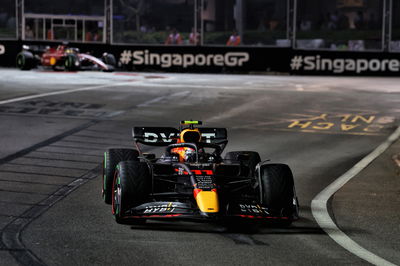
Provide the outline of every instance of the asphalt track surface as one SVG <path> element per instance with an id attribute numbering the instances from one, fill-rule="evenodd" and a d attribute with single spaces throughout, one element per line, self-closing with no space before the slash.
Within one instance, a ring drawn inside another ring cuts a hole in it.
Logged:
<path id="1" fill-rule="evenodd" d="M 368 263 L 336 244 L 315 222 L 310 209 L 312 199 L 321 191 L 384 141 L 398 125 L 400 110 L 399 78 L 344 78 L 234 75 L 207 75 L 144 73 L 110 73 L 88 72 L 71 73 L 38 71 L 22 72 L 10 69 L 0 69 L 0 233 L 0 265 L 251 265 L 368 265 Z M 289 164 L 294 172 L 296 187 L 301 206 L 301 219 L 288 228 L 271 227 L 230 229 L 220 225 L 185 222 L 149 222 L 144 226 L 117 225 L 112 217 L 110 207 L 102 202 L 100 168 L 103 151 L 109 147 L 132 147 L 131 126 L 177 126 L 181 119 L 202 119 L 206 126 L 227 127 L 229 140 L 226 150 L 257 150 L 263 159 Z M 355 178 L 334 195 L 328 206 L 331 215 L 341 230 L 371 252 L 395 264 L 400 264 L 400 236 L 399 180 L 387 180 L 378 173 L 370 173 L 367 179 Z"/>

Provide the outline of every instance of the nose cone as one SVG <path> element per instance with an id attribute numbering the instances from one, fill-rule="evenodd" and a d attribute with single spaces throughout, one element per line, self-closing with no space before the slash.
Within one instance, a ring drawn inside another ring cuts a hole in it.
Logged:
<path id="1" fill-rule="evenodd" d="M 201 191 L 197 193 L 196 197 L 196 201 L 199 208 L 201 212 L 206 213 L 215 213 L 219 212 L 219 208 L 218 195 L 216 191 Z"/>

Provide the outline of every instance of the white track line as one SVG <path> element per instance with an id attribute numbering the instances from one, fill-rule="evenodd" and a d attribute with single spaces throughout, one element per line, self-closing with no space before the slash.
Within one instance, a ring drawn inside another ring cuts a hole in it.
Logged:
<path id="1" fill-rule="evenodd" d="M 179 92 L 164 96 L 161 96 L 148 101 L 141 104 L 137 105 L 137 107 L 146 107 L 153 104 L 161 101 L 167 99 L 177 97 L 181 97 L 186 96 L 191 93 L 189 92 L 191 91 L 182 91 L 184 92 Z"/>
<path id="2" fill-rule="evenodd" d="M 400 137 L 400 127 L 398 127 L 390 137 L 373 151 L 327 187 L 314 198 L 311 203 L 312 214 L 319 225 L 335 242 L 355 255 L 375 265 L 388 265 L 393 266 L 394 264 L 376 255 L 362 247 L 354 241 L 338 228 L 331 218 L 328 212 L 327 203 L 331 196 L 341 188 L 350 180 L 358 174 L 380 155 L 394 142 Z"/>
<path id="3" fill-rule="evenodd" d="M 103 85 L 99 85 L 86 87 L 74 89 L 61 90 L 59 91 L 45 93 L 37 94 L 32 95 L 28 96 L 19 97 L 11 99 L 0 101 L 0 105 L 28 100 L 44 97 L 58 95 L 71 93 L 76 92 L 94 90 L 107 87 L 111 87 L 127 85 L 132 85 L 132 83 L 130 82 L 122 82 L 124 83 L 107 84 Z"/>

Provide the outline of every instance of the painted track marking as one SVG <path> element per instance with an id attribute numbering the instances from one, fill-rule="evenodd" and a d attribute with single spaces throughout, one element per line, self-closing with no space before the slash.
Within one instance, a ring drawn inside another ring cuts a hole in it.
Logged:
<path id="1" fill-rule="evenodd" d="M 364 169 L 374 160 L 379 156 L 393 143 L 400 137 L 400 127 L 398 127 L 389 137 L 386 141 L 381 144 L 373 151 L 327 187 L 314 198 L 311 203 L 312 214 L 319 225 L 336 243 L 355 255 L 368 262 L 375 265 L 387 265 L 393 266 L 396 265 L 374 254 L 361 246 L 349 237 L 342 231 L 337 226 L 333 221 L 328 213 L 327 204 L 332 195 L 345 185 L 349 181 Z"/>
<path id="2" fill-rule="evenodd" d="M 146 107 L 155 103 L 157 103 L 166 99 L 178 97 L 184 97 L 190 94 L 190 91 L 182 91 L 184 92 L 179 92 L 168 95 L 158 97 L 145 102 L 137 105 L 137 107 Z"/>
<path id="3" fill-rule="evenodd" d="M 94 90 L 109 87 L 122 86 L 126 85 L 130 85 L 133 83 L 124 82 L 122 83 L 108 84 L 92 86 L 74 89 L 67 90 L 63 90 L 51 92 L 37 94 L 26 96 L 9 99 L 0 101 L 0 105 L 4 105 L 5 104 L 18 102 L 38 98 L 57 95 L 72 93 L 76 92 Z"/>

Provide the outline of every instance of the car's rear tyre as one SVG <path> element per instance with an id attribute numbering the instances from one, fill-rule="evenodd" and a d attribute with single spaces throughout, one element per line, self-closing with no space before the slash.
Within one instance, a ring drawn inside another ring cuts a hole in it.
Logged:
<path id="1" fill-rule="evenodd" d="M 261 160 L 259 153 L 254 151 L 234 151 L 226 153 L 226 154 L 224 159 L 230 161 L 230 162 L 234 161 L 238 161 L 242 163 L 249 168 L 249 171 L 248 176 L 254 176 L 255 172 L 255 168 L 257 165 Z"/>
<path id="2" fill-rule="evenodd" d="M 128 218 L 130 223 L 141 223 L 146 220 L 142 218 L 130 218 L 125 216 L 126 211 L 145 202 L 150 192 L 150 177 L 148 165 L 146 163 L 137 161 L 123 161 L 118 164 L 116 168 L 115 177 L 113 181 L 112 204 L 112 210 L 117 223 L 125 223 L 126 219 L 123 218 Z"/>
<path id="3" fill-rule="evenodd" d="M 67 54 L 65 59 L 64 64 L 65 70 L 70 71 L 74 71 L 78 70 L 80 64 L 79 63 L 79 59 L 77 55 L 75 54 Z"/>
<path id="4" fill-rule="evenodd" d="M 104 63 L 108 65 L 110 65 L 114 67 L 116 66 L 116 60 L 113 54 L 110 54 L 107 53 L 103 54 L 102 58 L 101 58 Z"/>
<path id="5" fill-rule="evenodd" d="M 110 204 L 112 203 L 112 188 L 115 170 L 119 162 L 124 161 L 138 161 L 139 154 L 137 150 L 131 149 L 123 149 L 109 149 L 104 153 L 103 170 L 103 177 L 102 196 L 105 203 Z"/>
<path id="6" fill-rule="evenodd" d="M 18 54 L 16 58 L 16 65 L 19 69 L 24 70 L 29 70 L 35 67 L 36 66 L 34 57 L 32 53 L 28 51 L 23 51 L 19 53 Z"/>
<path id="7" fill-rule="evenodd" d="M 107 65 L 109 64 L 105 65 L 107 66 L 107 69 L 103 69 L 103 72 L 114 72 L 115 71 L 115 67 L 111 65 Z"/>
<path id="8" fill-rule="evenodd" d="M 107 68 L 108 69 L 103 69 L 104 72 L 113 72 L 115 70 L 116 64 L 116 60 L 113 54 L 104 53 L 101 59 L 106 64 Z"/>
<path id="9" fill-rule="evenodd" d="M 284 215 L 290 218 L 286 221 L 283 221 L 282 224 L 288 225 L 291 223 L 293 216 L 297 216 L 297 199 L 295 194 L 294 183 L 293 175 L 291 170 L 288 165 L 284 164 L 262 164 L 259 169 L 259 185 L 260 201 L 263 205 L 267 206 L 272 209 L 277 210 L 283 210 L 283 215 Z"/>

